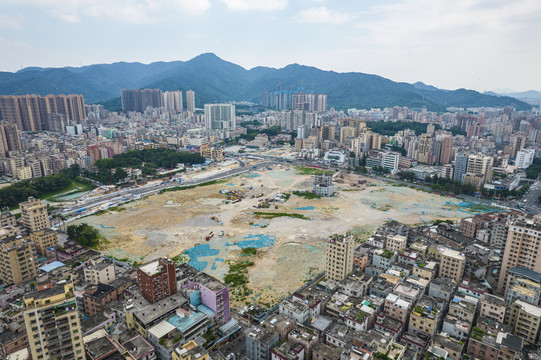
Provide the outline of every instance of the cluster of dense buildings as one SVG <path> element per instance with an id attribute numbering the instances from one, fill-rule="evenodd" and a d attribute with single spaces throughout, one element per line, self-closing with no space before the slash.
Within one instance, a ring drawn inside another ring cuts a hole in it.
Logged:
<path id="1" fill-rule="evenodd" d="M 501 111 L 480 112 L 479 116 L 452 114 L 438 118 L 434 116 L 425 119 L 435 119 L 428 123 L 426 133 L 417 134 L 412 130 L 402 130 L 391 136 L 385 136 L 373 132 L 366 124 L 366 117 L 354 118 L 343 118 L 334 123 L 321 123 L 317 121 L 295 122 L 298 126 L 295 141 L 295 149 L 297 156 L 303 158 L 318 159 L 337 164 L 346 164 L 353 167 L 364 166 L 369 170 L 382 169 L 394 174 L 401 170 L 413 171 L 417 180 L 423 180 L 434 175 L 493 190 L 507 189 L 512 191 L 519 183 L 519 179 L 515 175 L 532 164 L 534 158 L 539 156 L 541 139 L 538 135 L 539 117 L 531 113 L 516 113 L 505 109 Z M 436 124 L 445 128 L 461 129 L 470 135 L 454 135 L 450 130 L 436 130 Z M 282 123 L 282 128 L 288 128 L 288 122 L 286 118 Z M 495 172 L 504 180 L 495 180 Z"/>
<path id="2" fill-rule="evenodd" d="M 0 96 L 0 171 L 12 179 L 26 179 L 54 174 L 73 164 L 78 164 L 82 168 L 91 168 L 96 160 L 106 158 L 131 150 L 153 147 L 181 148 L 212 155 L 217 160 L 223 152 L 222 143 L 246 134 L 246 126 L 238 126 L 243 121 L 255 121 L 261 125 L 248 126 L 257 129 L 278 126 L 284 133 L 271 137 L 261 134 L 251 141 L 239 140 L 247 152 L 267 149 L 277 143 L 292 143 L 297 157 L 353 167 L 364 166 L 369 171 L 387 171 L 394 175 L 401 170 L 412 171 L 418 181 L 435 175 L 490 190 L 516 189 L 524 172 L 540 154 L 540 113 L 538 109 L 517 112 L 510 108 L 498 109 L 457 109 L 441 114 L 421 109 L 415 110 L 403 107 L 366 110 L 349 109 L 346 113 L 327 109 L 326 95 L 300 89 L 267 93 L 273 100 L 261 103 L 268 108 L 277 106 L 275 111 L 263 111 L 252 104 L 249 115 L 238 116 L 235 104 L 206 104 L 203 109 L 195 109 L 195 93 L 189 89 L 183 98 L 182 91 L 163 92 L 158 89 L 125 89 L 121 91 L 123 113 L 108 112 L 100 105 L 85 105 L 81 95 L 15 96 Z M 418 134 L 412 129 L 401 130 L 392 135 L 381 135 L 368 127 L 366 121 L 379 121 L 383 122 L 406 121 L 427 123 L 426 133 Z"/>
<path id="3" fill-rule="evenodd" d="M 57 232 L 51 228 L 46 205 L 31 197 L 27 202 L 20 203 L 21 216 L 18 220 L 7 210 L 0 215 L 0 358 L 21 360 L 84 359 L 173 360 L 208 359 L 210 345 L 226 341 L 237 335 L 241 328 L 237 320 L 232 318 L 229 303 L 229 289 L 224 283 L 185 264 L 178 265 L 168 258 L 159 258 L 135 268 L 125 263 L 106 258 L 96 250 L 86 249 L 70 239 L 60 241 Z"/>
<path id="4" fill-rule="evenodd" d="M 49 95 L 44 97 L 32 95 L 16 96 L 0 96 L 0 174 L 15 180 L 22 180 L 56 174 L 76 163 L 82 169 L 92 169 L 96 160 L 109 158 L 127 151 L 158 147 L 179 148 L 195 151 L 208 146 L 210 150 L 201 150 L 201 154 L 208 154 L 209 158 L 218 159 L 223 158 L 223 147 L 214 145 L 224 140 L 246 133 L 246 129 L 236 127 L 235 104 L 216 104 L 206 105 L 204 112 L 196 113 L 195 102 L 195 92 L 186 91 L 186 108 L 180 91 L 164 92 L 154 89 L 122 90 L 122 101 L 125 114 L 105 111 L 102 105 L 85 105 L 82 95 Z"/>
<path id="5" fill-rule="evenodd" d="M 411 228 L 395 221 L 384 223 L 360 244 L 353 234 L 333 235 L 327 240 L 325 272 L 281 301 L 272 311 L 260 311 L 255 304 L 246 307 L 241 315 L 230 308 L 228 285 L 183 263 L 179 265 L 169 258 L 159 258 L 136 267 L 105 257 L 97 251 L 83 248 L 70 239 L 60 241 L 55 230 L 51 229 L 46 206 L 32 198 L 20 205 L 21 216 L 18 220 L 7 210 L 0 215 L 0 242 L 2 257 L 0 264 L 0 357 L 22 359 L 95 359 L 164 360 L 225 359 L 224 349 L 231 340 L 245 342 L 245 352 L 236 353 L 234 357 L 258 360 L 425 359 L 523 359 L 535 353 L 541 330 L 541 264 L 537 255 L 541 241 L 541 219 L 518 212 L 495 212 L 479 214 L 454 224 L 442 223 Z"/>
<path id="6" fill-rule="evenodd" d="M 518 359 L 535 358 L 541 329 L 541 269 L 536 263 L 537 248 L 541 243 L 541 220 L 518 213 L 488 213 L 465 219 L 460 224 L 450 225 L 445 223 L 412 229 L 393 220 L 379 227 L 368 240 L 360 245 L 351 234 L 333 236 L 327 240 L 325 274 L 297 291 L 279 304 L 278 311 L 267 318 L 256 319 L 261 323 L 246 331 L 246 358 L 253 359 L 435 359 Z"/>

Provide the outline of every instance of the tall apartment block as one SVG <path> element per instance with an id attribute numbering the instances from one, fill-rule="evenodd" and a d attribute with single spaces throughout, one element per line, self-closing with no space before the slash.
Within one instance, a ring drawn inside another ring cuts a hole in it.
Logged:
<path id="1" fill-rule="evenodd" d="M 336 235 L 327 240 L 326 261 L 326 278 L 338 281 L 342 281 L 353 272 L 353 264 L 354 256 L 355 240 L 352 235 Z"/>
<path id="2" fill-rule="evenodd" d="M 166 111 L 168 111 L 172 113 L 175 113 L 182 112 L 183 108 L 182 91 L 168 91 L 164 93 L 164 104 Z"/>
<path id="3" fill-rule="evenodd" d="M 522 338 L 524 342 L 530 345 L 534 345 L 538 341 L 541 325 L 541 308 L 530 304 L 520 300 L 515 300 L 509 307 L 507 310 L 506 319 L 506 325 L 510 326 L 514 333 L 516 335 Z"/>
<path id="4" fill-rule="evenodd" d="M 32 232 L 30 234 L 30 238 L 34 243 L 37 253 L 42 256 L 45 256 L 46 249 L 53 247 L 57 247 L 59 243 L 58 240 L 58 235 L 56 231 L 48 228 L 45 228 L 38 231 Z"/>
<path id="5" fill-rule="evenodd" d="M 512 269 L 520 266 L 537 272 L 541 272 L 541 256 L 539 256 L 539 250 L 541 238 L 541 224 L 534 220 L 522 218 L 509 221 L 509 227 L 507 235 L 507 239 L 504 250 L 500 275 L 497 286 L 497 292 L 501 294 L 507 294 L 509 271 Z"/>
<path id="6" fill-rule="evenodd" d="M 177 282 L 176 277 L 175 264 L 172 260 L 165 258 L 161 258 L 147 263 L 141 266 L 137 270 L 137 277 L 139 289 L 144 297 L 151 303 L 154 303 L 177 293 Z"/>
<path id="7" fill-rule="evenodd" d="M 9 151 L 14 151 L 18 152 L 22 151 L 22 147 L 19 134 L 17 125 L 13 123 L 9 123 L 5 121 L 0 121 L 0 157 L 7 157 Z"/>
<path id="8" fill-rule="evenodd" d="M 485 156 L 481 154 L 471 154 L 468 158 L 466 173 L 481 176 L 483 176 L 485 181 L 492 181 L 492 164 L 493 158 L 489 156 Z"/>
<path id="9" fill-rule="evenodd" d="M 164 99 L 162 91 L 159 89 L 122 89 L 121 94 L 122 111 L 136 111 L 141 113 L 145 111 L 147 107 L 159 108 L 164 106 Z"/>
<path id="10" fill-rule="evenodd" d="M 453 154 L 453 145 L 454 141 L 452 136 L 446 136 L 441 139 L 441 149 L 440 153 L 439 162 L 442 164 L 449 164 L 452 162 Z"/>
<path id="11" fill-rule="evenodd" d="M 254 326 L 247 331 L 246 336 L 246 357 L 251 360 L 267 360 L 271 358 L 271 350 L 278 344 L 279 340 L 279 334 L 273 330 L 261 327 Z"/>
<path id="12" fill-rule="evenodd" d="M 451 249 L 447 249 L 442 250 L 440 256 L 440 260 L 439 277 L 452 278 L 458 285 L 461 282 L 465 267 L 465 256 L 459 252 Z"/>
<path id="13" fill-rule="evenodd" d="M 186 107 L 188 112 L 194 113 L 195 111 L 195 93 L 193 90 L 190 90 L 186 91 Z"/>
<path id="14" fill-rule="evenodd" d="M 46 228 L 50 228 L 50 222 L 48 216 L 47 209 L 47 205 L 42 203 L 41 200 L 29 197 L 27 201 L 19 204 L 20 212 L 21 210 L 21 219 L 24 226 L 29 232 L 33 232 L 41 230 Z"/>
<path id="15" fill-rule="evenodd" d="M 303 110 L 311 112 L 325 112 L 327 107 L 327 95 L 325 94 L 300 93 L 298 94 L 291 94 L 291 110 Z"/>
<path id="16" fill-rule="evenodd" d="M 466 172 L 468 161 L 468 155 L 458 154 L 455 159 L 455 164 L 453 174 L 453 180 L 460 181 L 462 182 L 463 180 L 464 175 Z"/>
<path id="17" fill-rule="evenodd" d="M 27 294 L 24 297 L 25 308 L 24 319 L 32 357 L 35 360 L 46 360 L 61 359 L 84 360 L 84 352 L 81 329 L 77 307 L 77 302 L 74 293 L 73 283 L 62 286 L 54 286 L 48 289 Z"/>
<path id="18" fill-rule="evenodd" d="M 40 132 L 49 129 L 48 118 L 49 114 L 62 114 L 66 116 L 69 124 L 80 124 L 86 117 L 86 115 L 83 95 L 69 94 L 71 95 L 50 95 L 44 96 L 32 95 L 10 96 L 0 96 L 0 111 L 4 120 L 18 126 L 19 130 Z"/>
<path id="19" fill-rule="evenodd" d="M 6 227 L 0 230 L 0 280 L 4 285 L 11 284 L 19 284 L 23 282 L 28 281 L 36 277 L 36 256 L 33 242 L 24 236 L 20 235 L 17 228 Z"/>
<path id="20" fill-rule="evenodd" d="M 235 106 L 231 104 L 205 104 L 204 108 L 205 118 L 205 125 L 206 129 L 210 130 L 219 129 L 228 129 L 232 130 L 236 129 L 236 125 Z"/>
<path id="21" fill-rule="evenodd" d="M 532 270 L 520 266 L 509 270 L 508 278 L 506 286 L 506 290 L 504 297 L 508 304 L 513 302 L 513 301 L 518 299 L 537 306 L 541 305 L 541 274 Z"/>

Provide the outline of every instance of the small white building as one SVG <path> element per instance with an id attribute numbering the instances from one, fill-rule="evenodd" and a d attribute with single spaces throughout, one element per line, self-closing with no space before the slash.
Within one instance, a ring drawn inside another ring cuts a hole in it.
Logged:
<path id="1" fill-rule="evenodd" d="M 515 164 L 518 168 L 523 169 L 527 168 L 532 164 L 535 157 L 535 150 L 533 149 L 523 149 L 519 151 L 518 150 L 515 162 Z"/>

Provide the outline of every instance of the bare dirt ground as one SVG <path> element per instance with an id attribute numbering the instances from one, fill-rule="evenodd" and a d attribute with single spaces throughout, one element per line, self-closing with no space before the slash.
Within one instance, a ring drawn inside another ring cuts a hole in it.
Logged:
<path id="1" fill-rule="evenodd" d="M 260 199 L 295 190 L 312 190 L 312 175 L 299 175 L 294 167 L 274 167 L 273 169 L 254 172 L 236 177 L 219 184 L 157 195 L 121 206 L 126 210 L 85 218 L 80 220 L 96 227 L 109 241 L 103 248 L 106 255 L 138 261 L 146 261 L 162 256 L 175 256 L 186 250 L 197 248 L 192 253 L 191 262 L 210 274 L 222 279 L 229 270 L 227 261 L 239 259 L 243 242 L 255 240 L 255 247 L 259 247 L 257 256 L 252 259 L 256 263 L 248 270 L 250 295 L 247 299 L 233 296 L 233 303 L 239 304 L 256 296 L 261 303 L 271 303 L 299 287 L 306 279 L 324 270 L 325 250 L 324 240 L 331 234 L 351 231 L 365 237 L 376 227 L 391 218 L 411 225 L 438 219 L 459 219 L 469 215 L 456 206 L 446 203 L 447 198 L 385 183 L 350 174 L 336 180 L 337 196 L 312 200 L 292 195 L 286 203 L 277 203 L 278 209 L 273 205 L 268 209 L 255 209 Z M 239 190 L 245 193 L 242 202 L 225 204 L 225 195 L 220 194 L 219 190 Z M 255 211 L 301 214 L 307 218 L 278 217 L 267 219 L 254 215 Z M 212 231 L 215 235 L 209 242 L 205 241 L 205 236 Z M 252 197 L 264 193 L 262 198 Z"/>

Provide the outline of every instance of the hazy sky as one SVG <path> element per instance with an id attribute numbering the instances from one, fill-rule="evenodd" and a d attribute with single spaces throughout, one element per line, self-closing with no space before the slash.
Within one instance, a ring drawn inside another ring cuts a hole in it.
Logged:
<path id="1" fill-rule="evenodd" d="M 74 66 L 121 61 L 136 61 L 146 63 L 155 61 L 188 60 L 201 53 L 213 52 L 222 58 L 248 68 L 260 65 L 278 67 L 298 63 L 341 72 L 355 71 L 380 75 L 395 81 L 421 81 L 441 88 L 454 89 L 463 87 L 481 91 L 498 89 L 523 90 L 532 89 L 541 90 L 541 0 L 535 0 L 320 0 L 0 0 L 0 70 L 13 71 L 29 66 Z"/>

